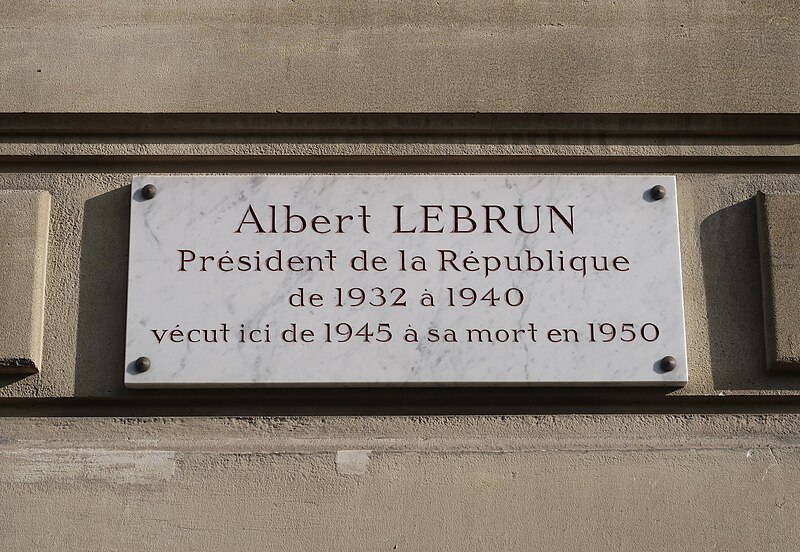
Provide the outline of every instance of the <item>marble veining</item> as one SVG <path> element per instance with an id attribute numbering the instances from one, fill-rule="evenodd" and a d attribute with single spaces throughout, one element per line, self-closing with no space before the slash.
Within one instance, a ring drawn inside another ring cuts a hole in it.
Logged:
<path id="1" fill-rule="evenodd" d="M 687 369 L 675 177 L 662 176 L 428 175 L 274 175 L 242 176 L 137 176 L 132 183 L 125 381 L 129 387 L 311 385 L 683 385 L 687 380 Z M 660 360 L 668 355 L 678 360 L 676 370 L 661 371 Z M 657 184 L 666 188 L 666 198 L 655 201 L 648 191 Z M 134 362 L 144 355 L 151 360 L 151 369 L 139 373 Z M 147 183 L 157 187 L 157 195 L 148 201 L 140 192 Z"/>

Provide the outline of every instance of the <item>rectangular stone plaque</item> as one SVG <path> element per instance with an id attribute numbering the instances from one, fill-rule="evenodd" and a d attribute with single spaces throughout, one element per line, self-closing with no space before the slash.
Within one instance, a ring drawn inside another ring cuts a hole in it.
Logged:
<path id="1" fill-rule="evenodd" d="M 675 178 L 662 176 L 418 175 L 266 175 L 233 177 L 187 176 L 136 176 L 132 186 L 125 382 L 128 387 L 185 387 L 329 385 L 683 385 L 687 374 Z"/>

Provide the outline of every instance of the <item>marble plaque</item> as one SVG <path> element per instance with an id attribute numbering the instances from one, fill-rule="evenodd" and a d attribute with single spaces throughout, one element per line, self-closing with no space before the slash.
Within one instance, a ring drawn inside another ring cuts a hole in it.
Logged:
<path id="1" fill-rule="evenodd" d="M 125 381 L 128 387 L 179 387 L 357 385 L 681 385 L 687 382 L 687 371 L 675 178 L 662 176 L 423 175 L 260 175 L 256 176 L 139 176 L 132 184 Z"/>

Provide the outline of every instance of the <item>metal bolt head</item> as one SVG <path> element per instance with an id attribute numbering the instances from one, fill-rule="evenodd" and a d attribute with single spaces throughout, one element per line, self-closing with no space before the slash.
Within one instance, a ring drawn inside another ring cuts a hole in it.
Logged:
<path id="1" fill-rule="evenodd" d="M 655 186 L 650 189 L 650 194 L 653 199 L 658 200 L 664 199 L 666 196 L 666 188 L 660 184 Z"/>
<path id="2" fill-rule="evenodd" d="M 151 362 L 149 358 L 144 356 L 138 358 L 135 362 L 136 369 L 140 372 L 145 372 L 151 368 Z"/>
<path id="3" fill-rule="evenodd" d="M 155 185 L 151 184 L 146 184 L 142 189 L 142 197 L 147 200 L 153 199 L 157 193 L 157 189 Z"/>
<path id="4" fill-rule="evenodd" d="M 674 370 L 677 366 L 677 361 L 674 357 L 670 356 L 665 356 L 661 361 L 660 365 L 661 369 L 665 372 L 670 372 Z"/>

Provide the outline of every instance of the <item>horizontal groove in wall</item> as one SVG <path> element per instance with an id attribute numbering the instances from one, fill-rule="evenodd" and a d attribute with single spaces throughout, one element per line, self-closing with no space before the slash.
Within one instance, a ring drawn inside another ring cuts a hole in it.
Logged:
<path id="1" fill-rule="evenodd" d="M 147 134 L 164 135 L 204 133 L 238 135 L 263 134 L 508 134 L 545 135 L 549 134 L 666 135 L 772 136 L 783 135 L 797 135 L 800 128 L 800 114 L 654 114 L 544 113 L 540 114 L 484 113 L 213 113 L 206 114 L 189 113 L 0 113 L 0 134 L 35 134 L 48 135 L 71 134 Z"/>
<path id="2" fill-rule="evenodd" d="M 7 172 L 120 173 L 204 173 L 323 172 L 370 173 L 503 172 L 609 173 L 622 172 L 630 173 L 673 172 L 684 173 L 794 173 L 800 171 L 800 156 L 691 156 L 467 156 L 460 157 L 446 156 L 196 156 L 70 156 L 0 157 L 0 171 Z"/>
<path id="3" fill-rule="evenodd" d="M 224 392 L 181 397 L 174 394 L 154 392 L 142 393 L 135 397 L 104 399 L 67 398 L 49 399 L 0 399 L 0 417 L 135 417 L 166 416 L 363 416 L 452 415 L 561 415 L 586 414 L 800 414 L 800 395 L 769 396 L 755 395 L 745 396 L 667 397 L 661 392 L 628 396 L 610 391 L 602 394 L 567 390 L 531 391 L 492 389 L 477 390 L 421 390 L 401 392 L 394 390 L 319 390 L 314 392 L 283 389 L 272 393 L 243 390 L 236 396 Z"/>

